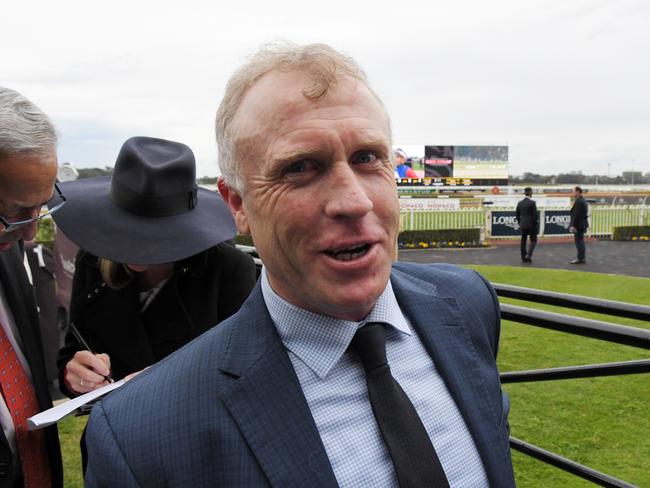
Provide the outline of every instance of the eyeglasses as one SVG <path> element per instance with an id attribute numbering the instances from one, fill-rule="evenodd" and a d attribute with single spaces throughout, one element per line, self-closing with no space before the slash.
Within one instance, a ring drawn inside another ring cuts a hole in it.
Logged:
<path id="1" fill-rule="evenodd" d="M 67 200 L 61 191 L 57 184 L 54 185 L 57 194 L 48 202 L 48 206 L 52 205 L 45 213 L 40 213 L 37 217 L 13 222 L 8 221 L 7 218 L 0 215 L 0 223 L 4 228 L 0 229 L 0 235 L 12 232 L 18 229 L 31 224 L 34 222 L 49 216 L 61 208 L 65 204 Z"/>

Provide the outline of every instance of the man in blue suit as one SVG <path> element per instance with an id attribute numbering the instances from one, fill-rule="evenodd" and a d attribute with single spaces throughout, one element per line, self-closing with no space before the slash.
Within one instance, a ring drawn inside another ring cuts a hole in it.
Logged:
<path id="1" fill-rule="evenodd" d="M 273 45 L 262 50 L 232 76 L 217 114 L 217 137 L 221 172 L 219 190 L 233 212 L 240 232 L 251 235 L 265 265 L 257 287 L 238 313 L 139 376 L 94 407 L 87 433 L 88 463 L 86 486 L 258 486 L 291 487 L 382 486 L 515 486 L 508 443 L 507 397 L 502 394 L 495 359 L 500 328 L 498 301 L 490 285 L 476 273 L 448 265 L 393 264 L 399 221 L 389 119 L 378 96 L 370 89 L 364 73 L 353 60 L 324 45 Z"/>

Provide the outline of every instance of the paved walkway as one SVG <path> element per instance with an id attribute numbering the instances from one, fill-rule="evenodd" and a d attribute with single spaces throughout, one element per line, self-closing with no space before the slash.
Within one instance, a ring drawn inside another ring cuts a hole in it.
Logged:
<path id="1" fill-rule="evenodd" d="M 523 264 L 520 259 L 519 241 L 507 241 L 492 245 L 490 248 L 416 250 L 399 250 L 399 260 L 422 263 L 441 262 L 457 264 L 501 265 L 563 269 L 645 277 L 650 277 L 650 242 L 619 242 L 604 240 L 587 240 L 587 264 L 572 265 L 568 262 L 576 256 L 576 250 L 573 242 L 557 242 L 540 240 L 534 252 L 532 264 Z"/>

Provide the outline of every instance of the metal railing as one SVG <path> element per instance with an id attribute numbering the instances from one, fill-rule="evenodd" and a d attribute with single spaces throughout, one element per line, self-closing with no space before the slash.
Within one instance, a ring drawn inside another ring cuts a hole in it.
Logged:
<path id="1" fill-rule="evenodd" d="M 650 349 L 650 330 L 613 324 L 606 322 L 533 309 L 509 304 L 501 304 L 501 315 L 502 319 L 582 336 L 644 349 Z M 598 299 L 493 283 L 494 288 L 499 296 L 599 313 L 619 317 L 631 318 L 650 322 L 650 307 L 622 302 Z M 646 373 L 650 372 L 650 359 L 639 360 L 522 371 L 503 372 L 500 379 L 503 384 L 539 381 L 545 381 Z M 599 485 L 609 487 L 633 487 L 634 485 L 593 469 L 522 440 L 511 437 L 510 444 L 513 449 Z"/>

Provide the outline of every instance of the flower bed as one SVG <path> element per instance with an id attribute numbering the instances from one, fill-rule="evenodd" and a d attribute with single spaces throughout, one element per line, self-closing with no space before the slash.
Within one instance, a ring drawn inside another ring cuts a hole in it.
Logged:
<path id="1" fill-rule="evenodd" d="M 612 236 L 612 240 L 623 241 L 633 241 L 650 242 L 650 226 L 622 226 L 618 227 L 614 227 Z"/>
<path id="2" fill-rule="evenodd" d="M 417 249 L 440 248 L 484 247 L 488 245 L 481 241 L 480 228 L 471 228 L 469 229 L 444 229 L 413 231 L 404 231 L 399 234 L 398 243 L 400 249 Z"/>

